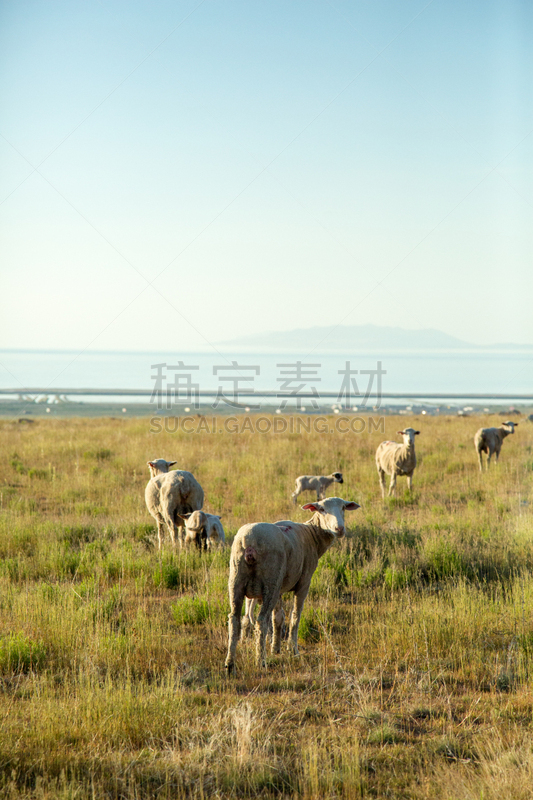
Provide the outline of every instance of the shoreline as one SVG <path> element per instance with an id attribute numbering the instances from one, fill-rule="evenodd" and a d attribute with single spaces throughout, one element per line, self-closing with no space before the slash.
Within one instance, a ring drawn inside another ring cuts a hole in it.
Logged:
<path id="1" fill-rule="evenodd" d="M 384 403 L 379 407 L 362 407 L 348 410 L 339 406 L 334 411 L 331 404 L 321 404 L 318 408 L 301 411 L 294 407 L 289 407 L 278 413 L 276 405 L 264 405 L 259 409 L 233 408 L 223 405 L 214 410 L 212 405 L 202 404 L 197 408 L 186 411 L 183 405 L 174 406 L 169 409 L 157 409 L 155 405 L 150 403 L 64 402 L 50 404 L 20 401 L 0 400 L 0 420 L 6 420 L 31 422 L 35 419 L 84 418 L 112 417 L 117 418 L 148 418 L 155 417 L 166 418 L 251 416 L 267 415 L 275 416 L 280 412 L 282 417 L 300 416 L 304 417 L 343 415 L 354 417 L 363 415 L 384 416 L 443 416 L 460 417 L 493 415 L 502 416 L 521 416 L 533 414 L 533 403 L 514 405 L 507 403 L 492 403 L 480 405 L 444 404 L 414 403 L 395 405 Z"/>

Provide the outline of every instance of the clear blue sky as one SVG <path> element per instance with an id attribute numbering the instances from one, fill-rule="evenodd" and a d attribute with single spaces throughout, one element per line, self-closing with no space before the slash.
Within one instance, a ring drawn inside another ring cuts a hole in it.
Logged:
<path id="1" fill-rule="evenodd" d="M 532 208 L 533 204 L 533 7 L 524 1 L 471 2 L 447 1 L 248 0 L 147 2 L 30 0 L 2 5 L 1 20 L 0 218 L 3 257 L 0 334 L 2 347 L 157 350 L 193 349 L 249 333 L 342 323 L 434 327 L 476 343 L 503 341 L 533 342 Z"/>

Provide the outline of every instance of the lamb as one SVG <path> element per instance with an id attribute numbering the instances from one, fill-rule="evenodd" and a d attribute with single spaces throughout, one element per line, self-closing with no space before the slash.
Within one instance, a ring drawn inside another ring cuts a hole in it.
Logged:
<path id="1" fill-rule="evenodd" d="M 184 537 L 185 515 L 202 508 L 204 500 L 204 493 L 201 486 L 190 472 L 179 470 L 169 472 L 169 467 L 175 465 L 176 461 L 168 462 L 162 459 L 147 462 L 150 470 L 151 476 L 145 490 L 145 499 L 148 510 L 157 522 L 159 550 L 162 545 L 164 522 L 168 528 L 173 546 L 176 542 L 176 533 L 181 546 L 183 546 Z"/>
<path id="2" fill-rule="evenodd" d="M 241 629 L 241 611 L 245 597 L 260 600 L 263 604 L 256 623 L 256 654 L 258 666 L 266 667 L 266 639 L 269 617 L 272 616 L 272 651 L 279 654 L 281 645 L 281 630 L 284 618 L 281 602 L 282 593 L 294 591 L 294 600 L 289 629 L 289 647 L 298 656 L 298 629 L 304 602 L 309 590 L 311 579 L 320 558 L 335 540 L 345 536 L 344 511 L 361 508 L 357 503 L 334 497 L 319 503 L 308 503 L 301 508 L 315 512 L 307 523 L 300 523 L 284 520 L 272 524 L 263 522 L 245 525 L 237 532 L 231 548 L 229 581 L 228 586 L 230 602 L 228 651 L 225 666 L 229 673 L 233 673 L 236 648 Z"/>
<path id="3" fill-rule="evenodd" d="M 411 428 L 396 432 L 403 437 L 403 444 L 391 441 L 384 441 L 378 447 L 376 453 L 376 464 L 383 498 L 385 498 L 385 473 L 391 477 L 388 495 L 395 493 L 397 476 L 408 476 L 408 490 L 412 491 L 412 477 L 416 465 L 415 442 L 415 436 L 421 432 Z"/>
<path id="4" fill-rule="evenodd" d="M 304 491 L 316 491 L 317 502 L 325 498 L 327 490 L 332 483 L 337 482 L 343 484 L 343 477 L 341 472 L 335 472 L 327 476 L 314 476 L 304 475 L 296 478 L 295 489 L 291 496 L 295 505 L 297 504 L 297 497 Z"/>
<path id="5" fill-rule="evenodd" d="M 186 516 L 185 545 L 194 542 L 199 549 L 210 549 L 219 544 L 223 547 L 225 546 L 225 536 L 223 527 L 220 521 L 220 516 L 209 514 L 201 510 L 197 510 Z"/>
<path id="6" fill-rule="evenodd" d="M 478 456 L 480 471 L 483 471 L 482 454 L 483 452 L 487 454 L 487 470 L 489 469 L 491 458 L 494 453 L 497 463 L 500 455 L 503 439 L 509 435 L 514 433 L 514 429 L 519 424 L 511 421 L 506 421 L 500 427 L 484 428 L 479 429 L 475 435 L 474 440 L 476 451 Z"/>

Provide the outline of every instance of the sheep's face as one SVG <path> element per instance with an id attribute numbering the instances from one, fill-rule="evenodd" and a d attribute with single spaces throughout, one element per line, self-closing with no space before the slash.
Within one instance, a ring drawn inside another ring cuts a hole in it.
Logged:
<path id="1" fill-rule="evenodd" d="M 161 474 L 168 473 L 170 467 L 176 464 L 176 461 L 169 462 L 163 459 L 158 459 L 146 462 L 150 471 L 151 477 Z"/>
<path id="2" fill-rule="evenodd" d="M 503 423 L 503 426 L 508 429 L 511 434 L 514 434 L 514 428 L 519 424 L 512 421 L 507 421 Z"/>
<path id="3" fill-rule="evenodd" d="M 403 437 L 403 443 L 406 445 L 414 445 L 415 441 L 415 436 L 420 434 L 420 431 L 415 430 L 412 428 L 407 428 L 402 431 L 396 432 Z"/>
<path id="4" fill-rule="evenodd" d="M 361 506 L 353 501 L 346 501 L 340 498 L 332 497 L 319 502 L 306 504 L 302 506 L 302 510 L 311 510 L 318 514 L 318 523 L 320 527 L 331 532 L 338 538 L 344 537 L 345 531 L 344 514 L 346 510 L 356 510 Z"/>
<path id="5" fill-rule="evenodd" d="M 343 483 L 343 476 L 341 472 L 334 472 L 336 473 L 332 473 L 332 475 L 335 481 L 341 484 Z"/>

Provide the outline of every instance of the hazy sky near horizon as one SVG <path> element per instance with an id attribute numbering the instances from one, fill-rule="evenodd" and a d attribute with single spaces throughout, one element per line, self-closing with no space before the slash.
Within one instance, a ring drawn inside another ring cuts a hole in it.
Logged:
<path id="1" fill-rule="evenodd" d="M 244 335 L 312 326 L 370 324 L 439 329 L 473 343 L 533 342 L 532 208 L 533 204 L 533 7 L 524 1 L 350 0 L 177 0 L 157 2 L 89 0 L 83 3 L 31 0 L 3 5 L 1 13 L 0 225 L 4 267 L 0 310 L 1 347 L 107 350 L 192 350 Z"/>

